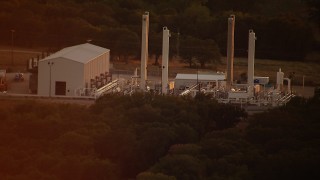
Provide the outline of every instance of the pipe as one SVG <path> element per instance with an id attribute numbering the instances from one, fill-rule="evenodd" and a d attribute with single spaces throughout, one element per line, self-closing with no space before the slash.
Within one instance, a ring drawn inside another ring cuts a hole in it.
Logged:
<path id="1" fill-rule="evenodd" d="M 287 81 L 287 93 L 289 94 L 293 93 L 291 91 L 291 79 L 287 78 L 284 78 L 282 79 Z"/>

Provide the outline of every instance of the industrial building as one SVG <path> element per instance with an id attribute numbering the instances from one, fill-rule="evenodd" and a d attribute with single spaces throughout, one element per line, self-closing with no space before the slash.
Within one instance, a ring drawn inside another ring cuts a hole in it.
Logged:
<path id="1" fill-rule="evenodd" d="M 110 58 L 110 50 L 88 43 L 65 48 L 39 61 L 38 66 L 38 95 L 45 96 L 79 96 L 79 93 L 86 93 L 90 91 L 90 89 L 99 87 L 108 82 L 107 77 L 109 76 Z"/>

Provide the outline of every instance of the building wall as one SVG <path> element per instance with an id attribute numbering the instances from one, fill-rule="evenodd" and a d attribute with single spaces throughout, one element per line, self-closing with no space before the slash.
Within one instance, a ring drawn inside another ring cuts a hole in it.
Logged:
<path id="1" fill-rule="evenodd" d="M 66 96 L 74 96 L 75 92 L 76 89 L 81 88 L 84 86 L 84 78 L 83 80 L 84 74 L 84 65 L 81 63 L 74 61 L 62 58 L 55 58 L 57 59 L 44 60 L 39 62 L 38 85 L 38 95 L 47 96 L 49 95 L 50 89 L 49 91 L 50 83 L 50 67 L 47 62 L 51 62 L 55 63 L 51 66 L 51 96 L 55 96 L 55 83 L 58 81 L 66 82 Z"/>
<path id="2" fill-rule="evenodd" d="M 107 52 L 103 54 L 85 64 L 84 71 L 84 86 L 87 82 L 88 85 L 90 85 L 90 79 L 95 79 L 96 76 L 100 76 L 101 73 L 105 74 L 106 72 L 110 72 L 110 56 L 109 52 Z"/>

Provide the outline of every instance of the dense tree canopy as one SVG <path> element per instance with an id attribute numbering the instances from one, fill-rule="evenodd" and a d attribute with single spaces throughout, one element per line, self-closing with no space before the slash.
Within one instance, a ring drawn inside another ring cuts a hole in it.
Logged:
<path id="1" fill-rule="evenodd" d="M 318 96 L 310 99 L 295 98 L 286 106 L 255 115 L 246 120 L 246 114 L 239 108 L 229 105 L 219 104 L 208 96 L 200 95 L 194 99 L 165 96 L 156 96 L 149 94 L 138 94 L 131 96 L 109 95 L 101 98 L 92 107 L 64 104 L 49 104 L 30 101 L 3 100 L 8 106 L 0 106 L 0 177 L 5 180 L 36 179 L 60 180 L 79 179 L 85 180 L 122 179 L 136 178 L 140 180 L 163 179 L 246 179 L 319 179 L 320 175 L 318 171 L 320 161 L 319 150 L 319 126 L 320 100 Z M 236 126 L 241 119 L 249 125 L 245 128 Z"/>
<path id="2" fill-rule="evenodd" d="M 219 131 L 213 131 L 208 133 L 196 143 L 180 144 L 171 146 L 166 156 L 162 157 L 158 162 L 147 171 L 152 175 L 159 174 L 178 179 L 279 179 L 318 179 L 320 175 L 317 168 L 320 164 L 320 158 L 319 153 L 320 147 L 318 143 L 320 135 L 318 129 L 320 124 L 318 119 L 319 113 L 319 98 L 308 99 L 296 98 L 291 103 L 284 107 L 260 114 L 254 116 L 249 119 L 249 125 L 244 132 L 236 128 Z M 143 172 L 137 178 L 146 176 Z"/>
<path id="3" fill-rule="evenodd" d="M 150 12 L 150 32 L 151 36 L 161 33 L 162 27 L 167 26 L 174 33 L 180 33 L 181 37 L 189 36 L 195 39 L 212 41 L 216 43 L 222 55 L 226 55 L 226 41 L 227 17 L 231 14 L 236 14 L 236 28 L 235 51 L 236 55 L 245 56 L 247 51 L 248 29 L 254 29 L 258 37 L 257 48 L 257 56 L 263 58 L 279 58 L 291 60 L 302 60 L 308 53 L 318 50 L 319 42 L 316 38 L 319 34 L 319 1 L 315 0 L 246 0 L 242 1 L 230 0 L 164 0 L 160 1 L 148 0 L 72 0 L 65 1 L 46 0 L 16 0 L 12 1 L 0 1 L 1 15 L 0 33 L 3 37 L 0 43 L 6 45 L 11 45 L 11 30 L 14 29 L 14 43 L 19 46 L 36 47 L 47 47 L 51 49 L 58 49 L 66 46 L 86 42 L 89 38 L 94 43 L 111 49 L 113 55 L 126 57 L 139 55 L 141 27 L 141 16 L 145 10 Z M 155 49 L 162 47 L 157 44 L 150 44 Z M 153 50 L 152 53 L 156 53 L 160 50 Z"/>
<path id="4" fill-rule="evenodd" d="M 205 64 L 212 63 L 219 63 L 220 61 L 221 56 L 219 52 L 219 49 L 216 44 L 213 40 L 202 40 L 190 37 L 181 40 L 181 53 L 182 61 L 189 65 L 190 68 L 198 63 L 200 64 L 201 68 L 205 68 Z"/>
<path id="5" fill-rule="evenodd" d="M 207 133 L 216 130 L 234 127 L 245 115 L 243 110 L 230 106 L 219 106 L 217 102 L 208 97 L 195 99 L 185 98 L 156 96 L 149 94 L 137 94 L 132 96 L 110 95 L 99 99 L 96 104 L 89 108 L 80 106 L 60 104 L 45 104 L 34 102 L 20 102 L 8 107 L 1 106 L 0 111 L 0 155 L 0 178 L 16 180 L 20 178 L 27 179 L 115 179 L 132 178 L 150 167 L 166 154 L 171 145 L 177 144 L 196 143 Z M 226 118 L 227 123 L 219 122 Z"/>

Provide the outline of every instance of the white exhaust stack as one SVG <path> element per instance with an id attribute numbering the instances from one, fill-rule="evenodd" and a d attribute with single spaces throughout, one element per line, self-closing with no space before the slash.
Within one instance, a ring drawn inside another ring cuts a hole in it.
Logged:
<path id="1" fill-rule="evenodd" d="M 284 74 L 281 70 L 281 68 L 279 68 L 279 71 L 277 73 L 277 90 L 280 91 L 282 90 L 283 82 L 284 78 Z"/>
<path id="2" fill-rule="evenodd" d="M 33 59 L 31 59 L 33 58 L 29 59 L 28 64 L 28 70 L 34 69 L 33 68 Z"/>
<path id="3" fill-rule="evenodd" d="M 228 31 L 227 48 L 227 84 L 228 88 L 230 88 L 233 82 L 233 70 L 234 52 L 234 39 L 235 21 L 235 15 L 230 15 L 230 16 L 228 19 Z"/>
<path id="4" fill-rule="evenodd" d="M 168 92 L 168 70 L 169 52 L 169 44 L 170 32 L 167 27 L 163 27 L 163 38 L 162 55 L 162 94 L 167 94 Z"/>
<path id="5" fill-rule="evenodd" d="M 249 87 L 249 92 L 252 97 L 253 95 L 254 77 L 254 68 L 255 50 L 255 42 L 256 38 L 255 34 L 253 30 L 249 30 L 249 34 L 248 49 L 248 66 L 247 83 Z"/>
<path id="6" fill-rule="evenodd" d="M 149 24 L 149 12 L 145 12 L 142 17 L 142 38 L 141 55 L 141 74 L 140 85 L 140 89 L 144 91 L 146 90 L 147 70 L 148 56 L 148 42 Z"/>

